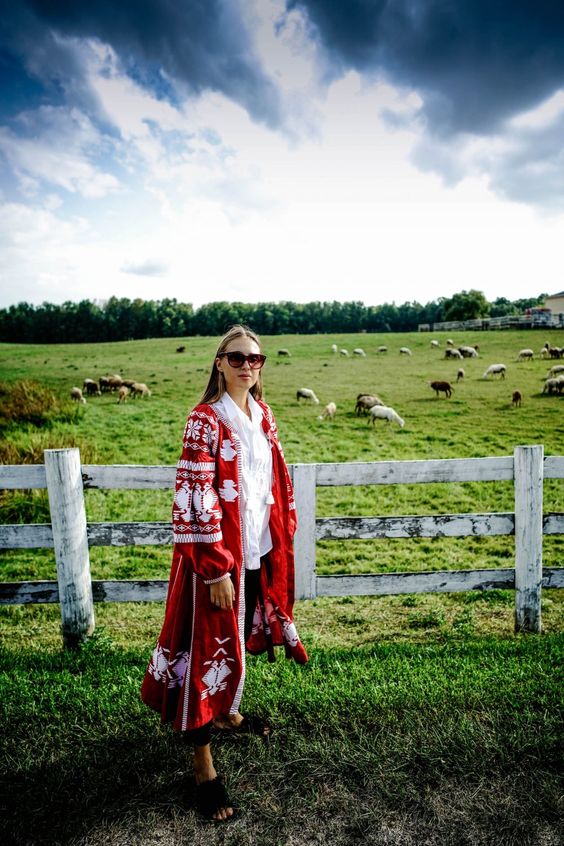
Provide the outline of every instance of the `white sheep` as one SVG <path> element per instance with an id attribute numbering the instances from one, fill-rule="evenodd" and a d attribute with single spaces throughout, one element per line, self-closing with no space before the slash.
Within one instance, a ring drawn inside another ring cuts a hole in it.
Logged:
<path id="1" fill-rule="evenodd" d="M 439 348 L 440 346 L 440 344 L 438 340 L 431 340 L 430 343 L 431 347 L 435 348 Z"/>
<path id="2" fill-rule="evenodd" d="M 353 355 L 359 356 L 362 357 L 366 357 L 366 355 L 365 351 L 361 348 L 355 348 L 353 351 Z"/>
<path id="3" fill-rule="evenodd" d="M 347 349 L 343 348 L 342 347 L 339 351 L 340 355 L 343 356 L 349 356 L 349 353 Z"/>
<path id="4" fill-rule="evenodd" d="M 369 415 L 368 423 L 371 419 L 374 426 L 374 424 L 376 419 L 384 419 L 388 421 L 388 423 L 395 422 L 403 429 L 405 422 L 392 407 L 375 405 L 369 411 Z"/>
<path id="5" fill-rule="evenodd" d="M 338 349 L 338 348 L 336 344 L 332 344 L 331 349 L 332 353 L 335 354 L 337 353 Z"/>
<path id="6" fill-rule="evenodd" d="M 505 377 L 507 367 L 503 364 L 491 364 L 484 373 L 482 377 L 483 379 L 487 379 L 489 376 L 500 375 L 503 380 Z"/>
<path id="7" fill-rule="evenodd" d="M 554 377 L 556 374 L 564 372 L 564 365 L 553 365 L 548 372 L 547 377 L 548 378 Z"/>
<path id="8" fill-rule="evenodd" d="M 319 404 L 319 400 L 316 396 L 313 390 L 308 388 L 301 388 L 296 391 L 296 398 L 298 402 L 301 398 L 311 400 L 315 404 Z"/>
<path id="9" fill-rule="evenodd" d="M 546 379 L 544 385 L 542 393 L 557 393 L 561 394 L 564 390 L 564 375 L 554 378 Z"/>
<path id="10" fill-rule="evenodd" d="M 387 353 L 388 351 L 388 350 L 387 346 L 384 346 L 382 345 L 378 347 L 378 353 Z"/>
<path id="11" fill-rule="evenodd" d="M 459 350 L 450 347 L 445 350 L 445 359 L 457 359 L 462 360 L 463 356 Z"/>
<path id="12" fill-rule="evenodd" d="M 465 372 L 463 368 L 459 368 L 457 372 L 457 382 L 461 381 L 465 376 Z"/>
<path id="13" fill-rule="evenodd" d="M 76 402 L 80 402 L 82 404 L 86 404 L 86 400 L 84 397 L 80 388 L 75 386 L 76 387 L 72 387 L 70 394 L 71 399 Z"/>
<path id="14" fill-rule="evenodd" d="M 517 361 L 531 360 L 534 358 L 534 354 L 533 350 L 529 348 L 524 349 L 520 350 L 517 356 Z"/>
<path id="15" fill-rule="evenodd" d="M 454 346 L 454 341 L 451 339 L 447 339 L 446 344 L 447 342 L 447 346 L 452 347 Z"/>
<path id="16" fill-rule="evenodd" d="M 462 356 L 466 358 L 478 358 L 478 353 L 477 348 L 472 346 L 462 346 L 458 348 L 458 349 Z"/>
<path id="17" fill-rule="evenodd" d="M 317 419 L 322 420 L 326 418 L 333 420 L 335 416 L 337 408 L 336 404 L 333 402 L 329 402 L 326 406 L 321 415 Z"/>
<path id="18" fill-rule="evenodd" d="M 151 397 L 151 392 L 146 384 L 142 383 L 135 382 L 131 387 L 131 394 L 135 399 L 137 396 L 144 397 Z"/>
<path id="19" fill-rule="evenodd" d="M 412 351 L 407 347 L 401 347 L 399 351 L 400 355 L 411 356 L 412 356 Z"/>
<path id="20" fill-rule="evenodd" d="M 118 399 L 116 403 L 121 404 L 125 403 L 130 392 L 130 390 L 127 386 L 123 385 L 118 389 Z"/>
<path id="21" fill-rule="evenodd" d="M 290 351 L 286 348 L 285 348 L 278 349 L 277 354 L 280 357 L 291 357 L 291 355 Z"/>

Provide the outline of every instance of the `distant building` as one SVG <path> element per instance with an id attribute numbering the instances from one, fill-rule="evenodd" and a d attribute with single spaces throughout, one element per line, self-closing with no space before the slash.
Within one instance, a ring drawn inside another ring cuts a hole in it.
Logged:
<path id="1" fill-rule="evenodd" d="M 564 290 L 562 292 L 546 297 L 544 304 L 544 308 L 550 309 L 553 314 L 564 313 Z"/>

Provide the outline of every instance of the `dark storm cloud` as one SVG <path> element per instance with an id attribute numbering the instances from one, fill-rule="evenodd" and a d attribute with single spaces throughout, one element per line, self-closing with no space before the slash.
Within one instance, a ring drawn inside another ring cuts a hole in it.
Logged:
<path id="1" fill-rule="evenodd" d="M 261 67 L 238 3 L 232 0 L 81 0 L 25 0 L 6 6 L 0 31 L 0 48 L 6 58 L 3 67 L 21 82 L 22 68 L 15 68 L 17 58 L 21 60 L 30 80 L 42 79 L 52 95 L 58 86 L 68 86 L 70 79 L 80 89 L 81 66 L 67 67 L 75 61 L 72 48 L 56 37 L 96 38 L 112 47 L 129 73 L 153 89 L 157 95 L 171 99 L 172 90 L 167 78 L 184 90 L 197 94 L 205 90 L 219 91 L 244 106 L 255 119 L 276 127 L 281 121 L 278 90 Z"/>
<path id="2" fill-rule="evenodd" d="M 361 73 L 381 74 L 394 84 L 417 89 L 424 99 L 423 113 L 436 133 L 468 132 L 486 134 L 497 130 L 507 118 L 532 107 L 548 97 L 564 83 L 564 3 L 557 0 L 422 0 L 288 0 L 288 7 L 305 11 L 335 70 L 355 69 Z"/>

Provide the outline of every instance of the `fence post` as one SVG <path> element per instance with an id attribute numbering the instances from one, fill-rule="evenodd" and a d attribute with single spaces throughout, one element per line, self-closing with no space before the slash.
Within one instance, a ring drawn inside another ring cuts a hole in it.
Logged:
<path id="1" fill-rule="evenodd" d="M 295 464 L 293 472 L 293 479 L 298 525 L 294 540 L 294 552 L 296 564 L 295 579 L 296 599 L 313 599 L 316 595 L 316 527 L 315 523 L 316 513 L 316 464 Z"/>
<path id="2" fill-rule="evenodd" d="M 517 446 L 514 451 L 515 521 L 515 632 L 541 632 L 542 543 L 543 539 L 543 445 L 536 446 Z"/>
<path id="3" fill-rule="evenodd" d="M 86 518 L 80 456 L 78 448 L 66 449 L 51 449 L 43 451 L 55 553 L 61 613 L 63 643 L 66 648 L 74 648 L 94 631 L 95 621 L 90 568 Z"/>

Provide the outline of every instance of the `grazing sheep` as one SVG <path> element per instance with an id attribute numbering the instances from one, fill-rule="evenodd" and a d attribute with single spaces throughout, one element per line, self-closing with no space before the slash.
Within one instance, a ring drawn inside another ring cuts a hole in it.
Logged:
<path id="1" fill-rule="evenodd" d="M 178 353 L 182 353 L 185 352 L 186 348 L 185 346 L 180 346 L 176 348 L 176 352 Z"/>
<path id="2" fill-rule="evenodd" d="M 399 351 L 400 355 L 411 356 L 412 356 L 412 351 L 407 347 L 401 347 Z"/>
<path id="3" fill-rule="evenodd" d="M 306 388 L 302 388 L 297 390 L 296 394 L 296 398 L 298 402 L 302 398 L 310 400 L 315 404 L 319 404 L 319 400 L 316 396 L 313 390 Z"/>
<path id="4" fill-rule="evenodd" d="M 554 347 L 550 347 L 548 351 L 550 359 L 559 359 L 564 357 L 564 348 Z"/>
<path id="5" fill-rule="evenodd" d="M 86 400 L 84 397 L 80 388 L 75 386 L 71 388 L 70 396 L 73 401 L 83 403 L 81 404 L 86 404 Z"/>
<path id="6" fill-rule="evenodd" d="M 526 348 L 519 351 L 516 361 L 532 360 L 534 358 L 534 354 L 533 350 L 529 348 Z"/>
<path id="7" fill-rule="evenodd" d="M 484 380 L 490 376 L 500 375 L 502 379 L 505 379 L 506 370 L 506 366 L 503 364 L 491 364 L 484 373 L 482 377 Z"/>
<path id="8" fill-rule="evenodd" d="M 337 408 L 336 404 L 333 402 L 329 402 L 326 406 L 321 415 L 317 419 L 322 420 L 326 418 L 333 420 L 335 416 Z"/>
<path id="9" fill-rule="evenodd" d="M 280 357 L 291 357 L 291 355 L 290 351 L 286 348 L 285 348 L 278 349 L 277 354 Z"/>
<path id="10" fill-rule="evenodd" d="M 457 382 L 461 381 L 465 376 L 465 372 L 463 368 L 459 368 L 457 372 Z"/>
<path id="11" fill-rule="evenodd" d="M 332 344 L 331 349 L 332 353 L 335 354 L 337 353 L 338 349 L 338 348 L 336 344 Z"/>
<path id="12" fill-rule="evenodd" d="M 136 380 L 124 379 L 122 381 L 122 385 L 128 387 L 128 388 L 132 388 L 135 383 L 136 385 Z"/>
<path id="13" fill-rule="evenodd" d="M 553 365 L 548 372 L 547 377 L 548 378 L 554 377 L 556 374 L 564 372 L 564 365 Z"/>
<path id="14" fill-rule="evenodd" d="M 119 374 L 115 374 L 109 378 L 108 382 L 109 386 L 110 391 L 118 390 L 123 384 L 123 380 Z"/>
<path id="15" fill-rule="evenodd" d="M 362 394 L 358 394 L 355 407 L 355 412 L 358 416 L 362 412 L 368 411 L 371 408 L 376 405 L 384 406 L 384 404 L 380 398 L 376 395 Z"/>
<path id="16" fill-rule="evenodd" d="M 109 377 L 103 376 L 104 377 L 100 377 L 99 382 L 100 391 L 103 393 L 104 392 L 109 392 L 110 390 Z"/>
<path id="17" fill-rule="evenodd" d="M 339 351 L 340 355 L 343 356 L 349 356 L 349 353 L 347 349 L 341 348 Z"/>
<path id="18" fill-rule="evenodd" d="M 101 394 L 99 387 L 97 382 L 87 377 L 84 381 L 82 390 L 89 396 L 100 396 Z"/>
<path id="19" fill-rule="evenodd" d="M 355 348 L 353 351 L 353 355 L 359 356 L 362 357 L 366 357 L 366 355 L 365 351 L 361 348 Z"/>
<path id="20" fill-rule="evenodd" d="M 564 375 L 556 378 L 546 379 L 544 385 L 542 393 L 555 394 L 561 394 L 564 389 Z"/>
<path id="21" fill-rule="evenodd" d="M 405 423 L 405 422 L 392 407 L 375 405 L 370 409 L 368 423 L 371 419 L 374 426 L 376 418 L 388 420 L 388 424 L 395 421 L 402 429 Z"/>
<path id="22" fill-rule="evenodd" d="M 123 385 L 118 389 L 118 398 L 117 403 L 120 404 L 125 403 L 130 392 L 130 390 L 127 386 Z"/>
<path id="23" fill-rule="evenodd" d="M 449 382 L 445 381 L 433 381 L 428 384 L 435 391 L 437 398 L 440 392 L 444 392 L 446 397 L 446 398 L 450 398 L 453 389 Z"/>
<path id="24" fill-rule="evenodd" d="M 450 347 L 445 350 L 445 359 L 458 359 L 462 360 L 463 356 L 459 350 Z"/>
<path id="25" fill-rule="evenodd" d="M 378 349 L 378 353 L 387 353 L 388 349 L 387 346 L 379 346 Z"/>
<path id="26" fill-rule="evenodd" d="M 458 349 L 461 354 L 463 358 L 477 358 L 478 356 L 477 347 L 469 346 L 462 346 L 458 348 Z"/>
<path id="27" fill-rule="evenodd" d="M 454 341 L 451 339 L 447 339 L 446 344 L 447 342 L 447 346 L 452 347 L 454 346 Z"/>
<path id="28" fill-rule="evenodd" d="M 135 382 L 131 387 L 130 391 L 133 398 L 137 398 L 137 396 L 143 397 L 147 397 L 151 396 L 151 392 L 146 384 L 142 383 Z"/>
<path id="29" fill-rule="evenodd" d="M 515 390 L 512 395 L 512 405 L 515 407 L 521 406 L 522 400 L 522 395 L 519 390 Z"/>
<path id="30" fill-rule="evenodd" d="M 440 346 L 440 344 L 438 340 L 431 340 L 430 343 L 431 347 L 435 348 L 439 348 Z"/>

